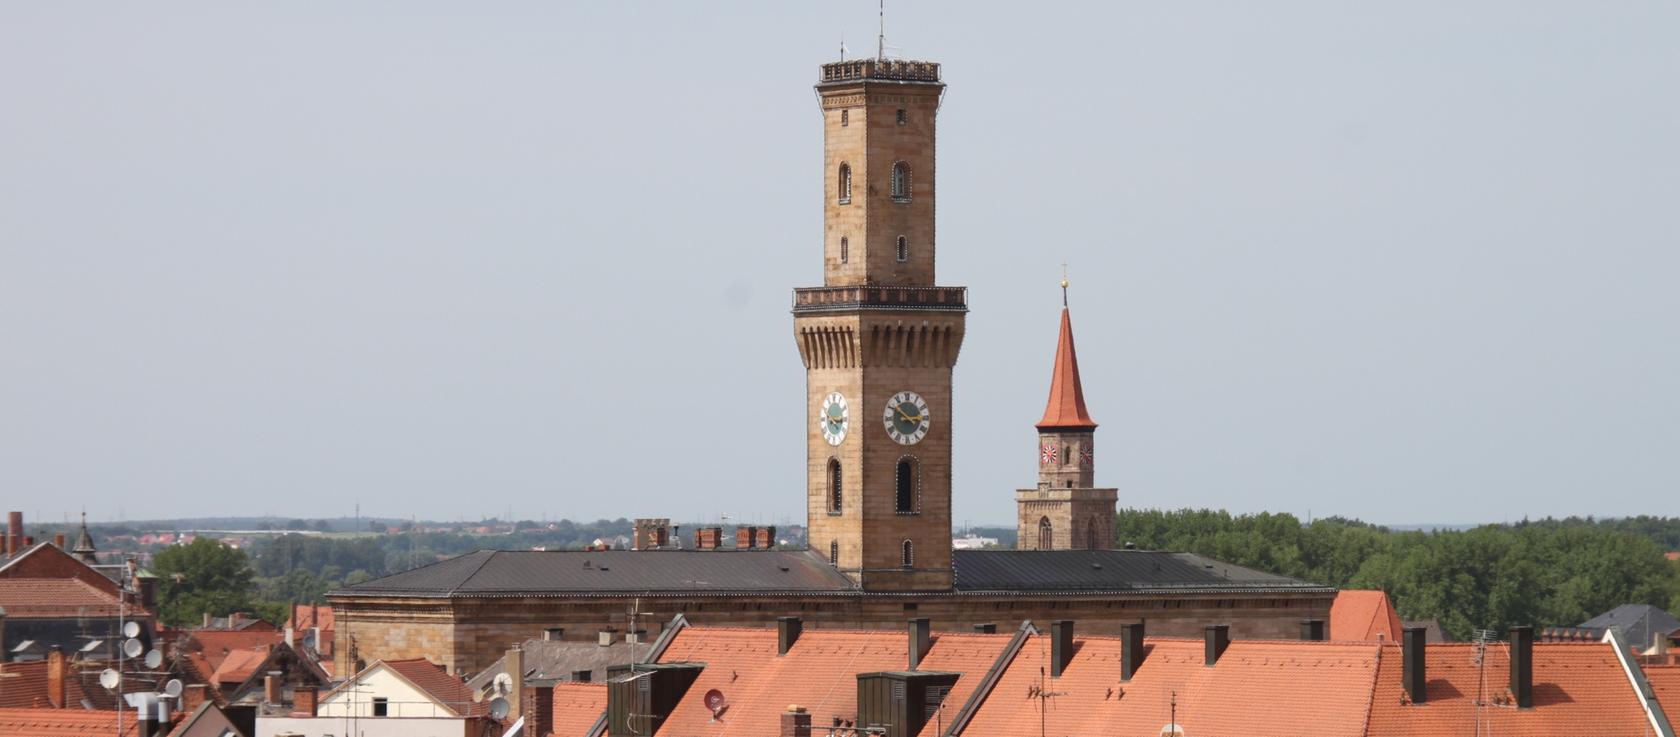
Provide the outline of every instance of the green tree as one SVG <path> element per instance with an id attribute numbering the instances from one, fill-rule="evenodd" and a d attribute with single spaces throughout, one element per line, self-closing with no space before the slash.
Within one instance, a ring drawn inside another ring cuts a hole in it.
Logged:
<path id="1" fill-rule="evenodd" d="M 235 611 L 247 611 L 252 603 L 254 575 L 244 552 L 208 538 L 199 538 L 188 544 L 172 546 L 158 553 L 154 558 L 152 568 L 159 577 L 159 597 L 162 620 L 172 625 L 184 626 L 200 620 L 205 612 L 215 616 L 225 616 Z"/>

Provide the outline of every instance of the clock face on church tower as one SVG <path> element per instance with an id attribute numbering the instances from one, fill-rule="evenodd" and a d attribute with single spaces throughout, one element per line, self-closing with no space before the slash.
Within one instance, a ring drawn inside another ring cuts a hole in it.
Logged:
<path id="1" fill-rule="evenodd" d="M 831 445 L 838 445 L 844 440 L 849 424 L 848 408 L 845 398 L 839 392 L 831 392 L 824 399 L 818 422 L 824 439 Z"/>
<path id="2" fill-rule="evenodd" d="M 914 392 L 904 391 L 894 395 L 888 400 L 883 418 L 886 430 L 895 442 L 904 445 L 912 445 L 921 441 L 930 427 L 930 414 L 928 406 L 924 399 Z"/>

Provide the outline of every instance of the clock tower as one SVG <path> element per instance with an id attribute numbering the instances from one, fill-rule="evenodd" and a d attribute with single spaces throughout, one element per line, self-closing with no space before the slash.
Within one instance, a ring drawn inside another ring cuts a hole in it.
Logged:
<path id="1" fill-rule="evenodd" d="M 965 333 L 966 288 L 935 286 L 935 124 L 943 90 L 938 63 L 865 58 L 822 65 L 817 89 L 824 126 L 823 286 L 794 289 L 793 306 L 796 340 L 807 375 L 808 536 L 810 547 L 867 590 L 896 591 L 950 590 L 952 583 L 951 548 L 952 371 Z"/>

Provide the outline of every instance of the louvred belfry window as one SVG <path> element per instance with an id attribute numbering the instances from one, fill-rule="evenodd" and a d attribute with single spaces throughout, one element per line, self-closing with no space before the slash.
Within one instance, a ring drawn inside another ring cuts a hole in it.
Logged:
<path id="1" fill-rule="evenodd" d="M 1039 525 L 1039 540 L 1038 549 L 1043 550 L 1051 550 L 1053 545 L 1052 530 L 1052 526 L 1047 517 L 1041 517 Z"/>

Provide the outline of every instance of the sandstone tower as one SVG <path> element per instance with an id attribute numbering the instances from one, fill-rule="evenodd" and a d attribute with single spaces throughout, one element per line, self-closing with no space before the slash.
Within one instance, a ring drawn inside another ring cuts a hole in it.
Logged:
<path id="1" fill-rule="evenodd" d="M 951 443 L 952 371 L 965 332 L 966 289 L 935 286 L 935 122 L 943 90 L 938 63 L 867 58 L 822 65 L 817 89 L 824 123 L 824 178 L 823 286 L 794 290 L 795 335 L 808 379 L 808 537 L 811 548 L 867 590 L 943 590 L 951 588 Z"/>
<path id="2" fill-rule="evenodd" d="M 1064 300 L 1049 399 L 1044 416 L 1037 425 L 1039 474 L 1037 488 L 1017 491 L 1018 523 L 1018 550 L 1108 549 L 1113 545 L 1117 490 L 1094 488 L 1094 434 L 1097 424 L 1090 417 L 1084 401 L 1069 312 L 1065 302 L 1066 281 L 1063 282 Z"/>

